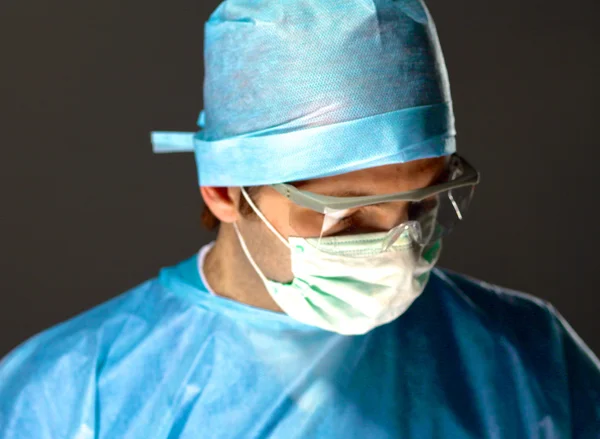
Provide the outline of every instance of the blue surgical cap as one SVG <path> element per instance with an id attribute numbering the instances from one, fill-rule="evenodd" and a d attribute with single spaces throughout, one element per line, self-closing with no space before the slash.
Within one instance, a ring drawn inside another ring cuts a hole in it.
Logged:
<path id="1" fill-rule="evenodd" d="M 192 133 L 170 132 L 152 132 L 154 152 L 194 151 L 196 158 L 199 182 L 203 186 L 245 186 L 297 181 L 334 175 L 371 167 L 451 154 L 455 151 L 455 128 L 448 77 L 434 22 L 422 0 L 224 0 L 205 23 L 205 48 L 204 107 L 198 120 L 199 131 Z"/>

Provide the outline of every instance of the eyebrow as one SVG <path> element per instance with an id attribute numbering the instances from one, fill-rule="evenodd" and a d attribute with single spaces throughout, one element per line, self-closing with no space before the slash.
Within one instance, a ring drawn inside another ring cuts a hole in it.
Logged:
<path id="1" fill-rule="evenodd" d="M 363 197 L 367 196 L 382 195 L 377 193 L 368 192 L 357 190 L 346 189 L 342 190 L 336 190 L 331 192 L 319 194 L 324 196 L 339 197 Z M 428 187 L 434 186 L 438 184 L 442 183 L 446 180 L 449 173 L 448 164 L 447 162 L 446 164 L 435 177 Z M 300 182 L 296 182 L 296 184 L 290 183 L 286 183 L 293 185 L 299 190 L 304 191 L 311 192 L 310 190 L 302 188 L 304 181 Z M 386 203 L 378 203 L 373 205 L 374 206 Z"/>
<path id="2" fill-rule="evenodd" d="M 337 197 L 357 197 L 370 196 L 375 195 L 375 194 L 367 192 L 355 190 L 343 190 L 339 191 L 334 191 L 323 195 Z"/>
<path id="3" fill-rule="evenodd" d="M 367 192 L 356 190 L 340 190 L 336 191 L 321 195 L 336 197 L 360 197 L 376 195 L 371 192 Z M 377 203 L 374 203 L 364 207 L 375 208 L 380 208 L 383 206 L 389 205 L 389 202 L 381 202 Z"/>
<path id="4" fill-rule="evenodd" d="M 320 195 L 335 197 L 363 197 L 368 196 L 381 195 L 381 194 L 363 191 L 357 190 L 347 189 L 342 190 L 337 190 L 327 193 L 323 193 Z M 447 170 L 445 170 L 433 180 L 431 184 L 425 187 L 431 187 L 444 182 L 447 177 Z M 297 186 L 297 189 L 306 191 L 310 193 L 310 191 Z"/>
<path id="5" fill-rule="evenodd" d="M 319 195 L 335 197 L 362 197 L 367 196 L 380 195 L 375 193 L 365 191 L 349 189 L 343 189 L 341 190 L 335 190 L 330 192 L 324 193 L 319 193 Z M 316 193 L 311 191 L 310 189 L 306 189 L 302 187 L 304 185 L 300 184 L 301 185 L 290 183 L 286 183 L 293 185 L 299 190 L 307 192 Z"/>

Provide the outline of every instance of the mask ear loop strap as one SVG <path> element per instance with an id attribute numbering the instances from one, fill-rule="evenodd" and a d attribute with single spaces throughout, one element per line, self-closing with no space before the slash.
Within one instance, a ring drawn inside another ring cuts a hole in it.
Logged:
<path id="1" fill-rule="evenodd" d="M 244 197 L 253 210 L 257 215 L 265 224 L 280 240 L 285 246 L 291 249 L 291 247 L 288 242 L 266 218 L 259 210 L 247 193 L 243 187 L 241 187 L 241 192 Z"/>
<path id="2" fill-rule="evenodd" d="M 268 280 L 262 272 L 252 257 L 243 237 L 242 236 L 237 224 L 237 222 L 234 222 L 233 225 L 234 228 L 243 251 L 251 265 L 252 265 L 255 271 L 261 279 L 266 286 L 268 284 Z"/>

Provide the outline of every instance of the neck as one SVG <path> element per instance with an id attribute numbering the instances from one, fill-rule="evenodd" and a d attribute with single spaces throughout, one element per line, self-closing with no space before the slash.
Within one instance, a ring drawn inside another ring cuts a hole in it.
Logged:
<path id="1" fill-rule="evenodd" d="M 231 225 L 221 223 L 215 244 L 206 256 L 203 268 L 206 279 L 211 288 L 216 294 L 254 307 L 261 308 L 277 312 L 283 312 L 271 297 L 262 281 L 244 254 L 239 241 Z"/>

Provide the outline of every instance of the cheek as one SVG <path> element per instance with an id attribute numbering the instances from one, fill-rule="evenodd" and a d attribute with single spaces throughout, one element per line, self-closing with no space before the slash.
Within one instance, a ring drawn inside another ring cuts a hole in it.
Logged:
<path id="1" fill-rule="evenodd" d="M 290 226 L 289 216 L 285 215 L 278 219 L 276 224 L 274 224 L 276 228 L 280 233 L 283 237 L 286 241 L 290 236 L 297 236 L 297 233 Z"/>
<path id="2" fill-rule="evenodd" d="M 280 195 L 274 199 L 270 197 L 265 197 L 259 206 L 260 210 L 266 218 L 282 236 L 285 239 L 295 235 L 293 230 L 290 226 L 290 201 L 286 199 L 282 199 Z M 279 240 L 265 225 L 265 228 L 278 242 Z"/>
<path id="3" fill-rule="evenodd" d="M 250 253 L 264 275 L 269 279 L 278 282 L 290 282 L 293 278 L 291 270 L 291 259 L 290 251 L 259 218 L 246 220 L 244 229 L 246 242 L 248 246 Z M 282 222 L 278 218 L 269 218 L 269 213 L 263 212 L 275 228 L 285 237 L 287 237 L 287 229 L 284 227 L 288 221 L 282 221 L 283 226 L 278 223 Z"/>
<path id="4" fill-rule="evenodd" d="M 266 277 L 277 282 L 290 282 L 293 278 L 291 270 L 291 261 L 289 248 L 280 241 L 280 240 L 260 219 L 256 218 L 248 229 L 249 237 L 252 243 L 249 246 L 257 263 Z M 277 200 L 277 202 L 268 202 L 271 200 L 263 199 L 258 207 L 266 218 L 285 239 L 289 236 L 294 235 L 289 226 L 289 210 L 286 204 L 287 200 Z"/>

